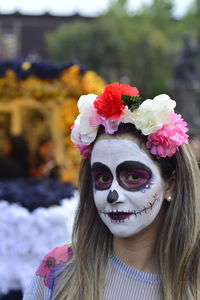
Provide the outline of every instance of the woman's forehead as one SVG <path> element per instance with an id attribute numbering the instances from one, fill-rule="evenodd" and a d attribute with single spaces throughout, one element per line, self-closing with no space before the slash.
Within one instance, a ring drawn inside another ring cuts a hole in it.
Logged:
<path id="1" fill-rule="evenodd" d="M 107 165 L 117 165 L 125 161 L 139 161 L 144 163 L 151 167 L 156 165 L 155 164 L 145 151 L 140 147 L 134 138 L 133 139 L 129 139 L 122 137 L 103 136 L 97 140 L 92 150 L 91 161 L 91 165 L 95 162 L 101 162 Z"/>

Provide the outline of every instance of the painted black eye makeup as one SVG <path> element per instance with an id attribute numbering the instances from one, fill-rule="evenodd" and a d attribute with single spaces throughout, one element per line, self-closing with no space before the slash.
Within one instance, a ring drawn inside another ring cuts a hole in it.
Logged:
<path id="1" fill-rule="evenodd" d="M 137 191 L 141 190 L 148 184 L 152 177 L 152 171 L 145 165 L 139 162 L 133 161 L 126 161 L 122 163 L 116 168 L 117 179 L 120 186 L 126 190 L 131 191 Z"/>
<path id="2" fill-rule="evenodd" d="M 113 180 L 113 176 L 111 172 L 107 166 L 101 163 L 99 163 L 97 162 L 92 165 L 91 171 L 95 188 L 97 190 L 104 190 L 109 189 L 111 185 Z"/>

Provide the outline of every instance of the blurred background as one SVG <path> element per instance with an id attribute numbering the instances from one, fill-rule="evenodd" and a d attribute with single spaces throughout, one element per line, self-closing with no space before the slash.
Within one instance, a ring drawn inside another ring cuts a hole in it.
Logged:
<path id="1" fill-rule="evenodd" d="M 190 129 L 190 143 L 198 162 L 200 161 L 200 0 L 96 0 L 71 1 L 63 0 L 52 1 L 42 0 L 29 1 L 8 0 L 0 2 L 0 227 L 0 300 L 22 300 L 22 295 L 43 255 L 52 248 L 70 241 L 74 215 L 78 200 L 77 190 L 80 155 L 70 142 L 70 128 L 77 115 L 77 100 L 83 94 L 93 93 L 98 94 L 102 92 L 105 84 L 117 81 L 138 87 L 143 99 L 152 98 L 161 93 L 168 93 L 177 103 L 176 111 L 182 114 Z"/>

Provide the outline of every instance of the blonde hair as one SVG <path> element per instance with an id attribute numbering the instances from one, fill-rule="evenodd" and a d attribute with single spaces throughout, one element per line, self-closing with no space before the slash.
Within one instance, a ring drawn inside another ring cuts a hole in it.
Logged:
<path id="1" fill-rule="evenodd" d="M 174 157 L 161 159 L 152 158 L 160 167 L 163 178 L 167 179 L 171 177 L 173 172 L 175 172 L 175 186 L 173 196 L 173 201 L 166 205 L 166 210 L 165 215 L 157 244 L 157 254 L 162 277 L 162 282 L 163 296 L 164 300 L 196 300 L 200 299 L 200 193 L 200 174 L 197 163 L 188 145 L 183 145 Z M 83 163 L 80 175 L 80 202 L 75 221 L 73 237 L 74 255 L 72 259 L 57 275 L 58 283 L 56 286 L 53 300 L 103 300 L 104 284 L 104 274 L 108 253 L 112 248 L 112 235 L 108 229 L 101 220 L 94 204 L 90 163 L 88 158 Z M 144 145 L 146 139 L 135 129 L 133 125 L 127 126 L 122 125 L 116 134 L 131 133 Z"/>

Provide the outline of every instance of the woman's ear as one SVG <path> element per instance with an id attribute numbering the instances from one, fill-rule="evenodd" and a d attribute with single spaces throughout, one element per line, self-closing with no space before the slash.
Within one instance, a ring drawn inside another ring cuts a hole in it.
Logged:
<path id="1" fill-rule="evenodd" d="M 176 175 L 174 170 L 171 176 L 166 183 L 166 187 L 165 191 L 164 198 L 167 202 L 171 202 L 173 199 L 173 193 L 175 185 L 176 179 Z"/>

